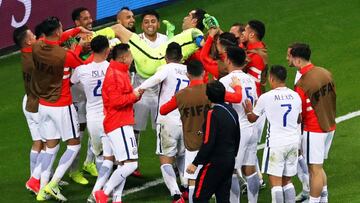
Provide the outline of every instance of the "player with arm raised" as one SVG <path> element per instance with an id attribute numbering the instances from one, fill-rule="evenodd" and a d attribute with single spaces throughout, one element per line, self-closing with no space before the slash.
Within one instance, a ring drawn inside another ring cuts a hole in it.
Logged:
<path id="1" fill-rule="evenodd" d="M 249 121 L 254 123 L 261 115 L 265 115 L 268 121 L 268 133 L 266 137 L 266 145 L 263 156 L 262 172 L 268 174 L 271 187 L 272 203 L 295 202 L 295 188 L 291 181 L 291 177 L 297 174 L 297 165 L 299 138 L 300 133 L 298 129 L 301 122 L 301 113 L 302 109 L 301 104 L 301 100 L 296 92 L 286 87 L 286 79 L 287 73 L 285 68 L 279 65 L 275 65 L 270 68 L 269 83 L 272 89 L 272 90 L 261 95 L 254 108 L 248 99 L 244 105 L 245 112 Z"/>

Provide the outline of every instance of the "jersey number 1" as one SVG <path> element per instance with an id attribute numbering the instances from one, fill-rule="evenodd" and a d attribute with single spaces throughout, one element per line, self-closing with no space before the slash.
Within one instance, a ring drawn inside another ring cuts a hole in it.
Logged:
<path id="1" fill-rule="evenodd" d="M 182 80 L 178 78 L 177 79 L 177 83 L 175 91 L 175 94 L 179 91 L 181 83 L 183 82 L 187 83 L 187 87 L 188 86 L 190 81 L 189 80 L 183 79 Z"/>
<path id="2" fill-rule="evenodd" d="M 287 109 L 283 116 L 283 127 L 286 127 L 287 125 L 287 116 L 292 109 L 292 108 L 291 104 L 281 104 L 281 107 L 287 107 Z"/>

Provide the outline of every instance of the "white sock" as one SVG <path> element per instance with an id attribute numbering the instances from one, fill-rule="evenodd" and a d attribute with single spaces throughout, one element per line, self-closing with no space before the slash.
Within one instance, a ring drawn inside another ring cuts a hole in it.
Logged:
<path id="1" fill-rule="evenodd" d="M 126 180 L 127 177 L 135 171 L 138 165 L 136 160 L 136 162 L 130 162 L 124 163 L 124 165 L 118 167 L 113 173 L 108 181 L 104 187 L 104 193 L 107 195 L 109 195 L 114 188 L 120 184 L 121 184 L 121 182 Z"/>
<path id="2" fill-rule="evenodd" d="M 280 186 L 275 186 L 271 188 L 272 203 L 283 203 L 284 201 L 283 192 L 283 188 Z"/>
<path id="3" fill-rule="evenodd" d="M 41 150 L 37 158 L 37 161 L 34 169 L 32 173 L 32 177 L 37 178 L 35 179 L 39 179 L 41 178 L 41 174 L 42 170 L 41 171 L 42 166 L 42 162 L 45 152 L 44 150 Z"/>
<path id="4" fill-rule="evenodd" d="M 88 137 L 87 149 L 86 158 L 84 162 L 84 165 L 94 162 L 95 156 L 95 155 L 92 150 L 91 143 L 90 139 Z M 83 131 L 82 133 L 84 133 Z"/>
<path id="5" fill-rule="evenodd" d="M 161 172 L 165 183 L 170 192 L 171 196 L 175 195 L 176 194 L 181 194 L 180 190 L 178 186 L 175 172 L 171 164 L 164 164 L 160 166 Z"/>
<path id="6" fill-rule="evenodd" d="M 195 186 L 189 186 L 189 195 L 188 199 L 189 203 L 193 203 L 193 199 L 195 188 Z"/>
<path id="7" fill-rule="evenodd" d="M 284 202 L 287 203 L 294 203 L 295 201 L 296 194 L 294 186 L 292 183 L 290 183 L 288 184 L 284 186 L 283 185 L 284 198 Z"/>
<path id="8" fill-rule="evenodd" d="M 32 175 L 34 170 L 36 166 L 39 153 L 40 152 L 34 151 L 36 150 L 31 150 L 30 153 L 30 173 L 32 177 Z"/>
<path id="9" fill-rule="evenodd" d="M 327 185 L 326 185 L 322 187 L 324 188 L 323 189 L 321 193 L 321 197 L 320 202 L 323 203 L 327 203 L 328 201 L 328 192 Z"/>
<path id="10" fill-rule="evenodd" d="M 79 153 L 81 146 L 80 144 L 76 145 L 67 145 L 67 149 L 66 150 L 63 154 L 56 169 L 54 174 L 52 178 L 52 181 L 59 182 L 62 178 L 65 173 L 73 162 L 78 153 Z"/>
<path id="11" fill-rule="evenodd" d="M 95 158 L 95 162 L 97 170 L 98 171 L 100 171 L 102 165 L 104 161 L 104 156 L 102 155 L 100 155 Z"/>
<path id="12" fill-rule="evenodd" d="M 308 170 L 304 157 L 301 155 L 299 155 L 298 160 L 297 173 L 298 171 L 298 177 L 302 184 L 303 188 L 303 192 L 305 193 L 309 193 L 310 189 L 309 184 L 309 175 Z"/>
<path id="13" fill-rule="evenodd" d="M 109 160 L 104 160 L 102 166 L 100 168 L 98 176 L 96 182 L 92 191 L 93 192 L 94 192 L 101 189 L 105 184 L 112 172 L 113 166 L 113 161 Z"/>
<path id="14" fill-rule="evenodd" d="M 239 180 L 237 176 L 237 174 L 233 174 L 232 176 L 232 180 L 230 194 L 230 203 L 239 203 L 240 201 L 240 196 L 241 192 L 240 189 Z"/>
<path id="15" fill-rule="evenodd" d="M 114 189 L 113 198 L 113 202 L 121 202 L 122 200 L 122 193 L 126 182 L 126 178 L 125 180 L 121 182 L 119 186 L 118 186 Z"/>
<path id="16" fill-rule="evenodd" d="M 257 172 L 254 172 L 252 175 L 248 176 L 246 176 L 247 184 L 247 194 L 249 203 L 256 203 L 258 198 L 258 194 L 260 185 L 259 184 L 260 180 L 258 175 Z"/>
<path id="17" fill-rule="evenodd" d="M 314 197 L 310 196 L 309 201 L 309 203 L 320 203 L 320 201 L 321 197 Z"/>
<path id="18" fill-rule="evenodd" d="M 188 187 L 188 179 L 184 177 L 185 158 L 185 155 L 181 155 L 176 157 L 176 163 L 179 174 L 180 181 L 182 186 L 186 188 Z"/>
<path id="19" fill-rule="evenodd" d="M 59 144 L 58 144 L 53 148 L 48 148 L 47 146 L 45 154 L 43 156 L 41 170 L 40 187 L 42 188 L 48 183 L 50 176 L 52 167 L 55 159 L 59 149 Z"/>

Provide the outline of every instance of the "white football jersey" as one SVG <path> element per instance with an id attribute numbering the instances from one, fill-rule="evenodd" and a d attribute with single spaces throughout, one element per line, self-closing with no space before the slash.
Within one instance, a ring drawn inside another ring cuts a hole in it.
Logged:
<path id="1" fill-rule="evenodd" d="M 168 37 L 166 35 L 159 33 L 157 33 L 157 37 L 155 41 L 152 41 L 147 38 L 146 37 L 144 33 L 140 33 L 142 34 L 139 34 L 139 37 L 143 40 L 152 48 L 156 48 L 162 44 L 168 41 Z"/>
<path id="2" fill-rule="evenodd" d="M 71 77 L 71 82 L 74 84 L 80 83 L 84 88 L 85 95 L 87 100 L 86 106 L 87 114 L 87 120 L 96 120 L 103 117 L 103 109 L 102 90 L 102 86 L 107 69 L 109 66 L 109 61 L 104 61 L 100 63 L 93 62 L 86 65 L 82 65 L 76 68 L 74 72 Z"/>
<path id="3" fill-rule="evenodd" d="M 301 100 L 298 94 L 294 91 L 286 87 L 278 87 L 260 96 L 258 101 L 254 109 L 253 108 L 253 113 L 258 116 L 265 114 L 268 121 L 268 131 L 266 141 L 268 147 L 275 147 L 282 146 L 299 142 L 299 130 L 298 117 L 302 110 Z"/>
<path id="4" fill-rule="evenodd" d="M 254 105 L 254 102 L 258 99 L 256 89 L 256 85 L 254 80 L 247 74 L 240 70 L 234 70 L 227 75 L 223 77 L 219 80 L 225 87 L 227 92 L 234 92 L 234 91 L 230 86 L 231 81 L 232 83 L 232 77 L 236 77 L 240 80 L 242 89 L 242 99 L 241 103 L 233 104 L 232 105 L 232 106 L 236 111 L 238 114 L 240 126 L 241 129 L 253 126 L 254 124 L 249 122 L 247 118 L 247 116 L 242 105 L 246 101 L 244 100 L 249 99 Z"/>
<path id="5" fill-rule="evenodd" d="M 184 88 L 188 86 L 190 81 L 186 75 L 187 71 L 187 66 L 182 64 L 176 63 L 170 63 L 159 67 L 159 71 L 158 71 L 152 76 L 140 85 L 138 88 L 143 89 L 147 89 L 155 85 L 160 84 L 159 99 L 159 110 L 162 105 L 170 100 L 175 93 Z M 165 116 L 158 114 L 156 121 L 158 123 L 162 122 L 168 119 L 181 125 L 180 114 L 177 109 L 170 113 Z"/>

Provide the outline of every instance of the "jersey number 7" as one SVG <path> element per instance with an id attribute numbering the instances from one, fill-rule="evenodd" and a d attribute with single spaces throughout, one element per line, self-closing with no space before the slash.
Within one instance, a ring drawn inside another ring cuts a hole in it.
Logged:
<path id="1" fill-rule="evenodd" d="M 287 123 L 287 116 L 292 109 L 292 108 L 291 104 L 281 104 L 281 107 L 287 107 L 287 111 L 284 113 L 283 118 L 283 127 L 286 127 Z"/>

